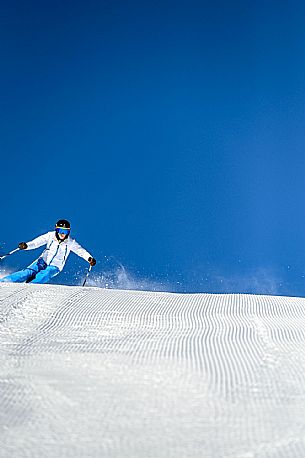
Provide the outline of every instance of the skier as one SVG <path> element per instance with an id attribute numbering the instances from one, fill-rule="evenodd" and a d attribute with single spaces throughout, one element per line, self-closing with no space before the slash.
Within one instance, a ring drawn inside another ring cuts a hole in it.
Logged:
<path id="1" fill-rule="evenodd" d="M 67 220 L 61 219 L 55 224 L 55 231 L 51 231 L 36 238 L 28 242 L 21 242 L 18 246 L 20 250 L 28 250 L 35 249 L 46 244 L 46 247 L 38 259 L 36 260 L 26 268 L 0 279 L 0 282 L 7 282 L 46 283 L 61 272 L 71 251 L 88 261 L 91 266 L 96 265 L 96 260 L 75 240 L 69 236 L 71 228 L 70 224 Z"/>

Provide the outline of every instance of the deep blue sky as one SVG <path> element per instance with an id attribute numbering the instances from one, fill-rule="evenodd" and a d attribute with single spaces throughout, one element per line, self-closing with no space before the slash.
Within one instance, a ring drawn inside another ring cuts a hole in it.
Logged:
<path id="1" fill-rule="evenodd" d="M 245 292 L 305 295 L 305 3 L 300 1 L 157 1 L 151 2 L 129 1 L 12 1 L 2 2 L 0 31 L 1 41 L 1 122 L 0 126 L 2 220 L 0 241 L 4 251 L 51 229 L 58 218 L 71 219 L 74 236 L 99 260 L 96 271 L 102 273 L 111 257 L 122 263 L 133 278 L 147 278 L 173 291 Z M 87 265 L 71 255 L 64 274 L 55 281 L 73 283 L 75 270 Z M 4 264 L 11 269 L 22 267 L 37 254 L 18 253 Z"/>

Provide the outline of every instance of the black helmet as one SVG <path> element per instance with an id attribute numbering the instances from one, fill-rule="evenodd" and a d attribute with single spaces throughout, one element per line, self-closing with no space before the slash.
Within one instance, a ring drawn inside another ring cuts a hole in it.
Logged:
<path id="1" fill-rule="evenodd" d="M 69 221 L 65 220 L 66 219 L 62 219 L 60 220 L 56 223 L 55 228 L 60 228 L 69 229 L 69 230 L 71 229 L 71 225 L 70 225 Z"/>
<path id="2" fill-rule="evenodd" d="M 60 242 L 67 239 L 70 233 L 70 228 L 71 230 L 70 223 L 66 220 L 62 219 L 57 222 L 55 226 L 56 236 L 57 240 Z M 60 235 L 63 235 L 64 233 L 64 238 L 61 238 Z"/>

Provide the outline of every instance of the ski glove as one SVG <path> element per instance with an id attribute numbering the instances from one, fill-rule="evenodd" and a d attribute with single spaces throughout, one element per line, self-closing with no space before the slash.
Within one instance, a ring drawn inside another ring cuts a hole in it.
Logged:
<path id="1" fill-rule="evenodd" d="M 24 250 L 27 249 L 28 246 L 27 243 L 23 242 L 20 242 L 18 246 L 18 247 L 20 250 Z"/>
<path id="2" fill-rule="evenodd" d="M 91 267 L 92 265 L 92 267 L 96 265 L 96 260 L 94 258 L 90 257 L 89 256 L 88 261 L 90 265 Z"/>

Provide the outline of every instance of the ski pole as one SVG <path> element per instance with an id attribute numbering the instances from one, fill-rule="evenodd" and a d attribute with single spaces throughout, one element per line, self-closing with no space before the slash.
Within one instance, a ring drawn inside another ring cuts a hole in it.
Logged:
<path id="1" fill-rule="evenodd" d="M 0 260 L 2 260 L 8 256 L 9 256 L 18 251 L 19 251 L 19 248 L 17 248 L 8 253 L 4 255 L 0 256 Z"/>
<path id="2" fill-rule="evenodd" d="M 92 268 L 92 266 L 90 265 L 87 272 L 85 279 L 82 286 L 85 286 L 87 280 L 89 275 Z"/>

